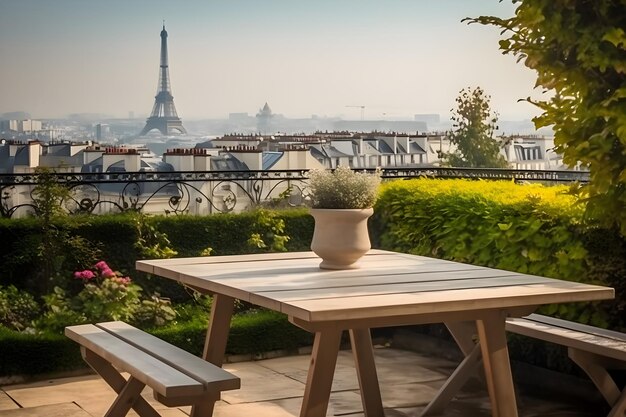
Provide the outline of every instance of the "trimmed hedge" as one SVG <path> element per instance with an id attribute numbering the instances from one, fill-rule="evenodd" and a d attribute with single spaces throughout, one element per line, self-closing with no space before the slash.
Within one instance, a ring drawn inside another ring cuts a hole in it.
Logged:
<path id="1" fill-rule="evenodd" d="M 561 304 L 541 307 L 540 312 L 567 319 L 623 331 L 626 327 L 626 240 L 615 230 L 599 229 L 585 223 L 583 216 L 584 207 L 567 194 L 568 186 L 547 186 L 499 181 L 416 179 L 389 182 L 384 185 L 371 224 L 376 246 L 386 249 L 574 281 L 610 286 L 616 289 L 616 300 L 589 303 Z M 527 338 L 511 337 L 510 350 L 513 358 L 560 371 L 571 371 L 573 367 L 560 348 Z M 437 325 L 419 330 L 429 332 L 439 332 Z"/>
<path id="2" fill-rule="evenodd" d="M 212 247 L 214 255 L 223 255 L 261 252 L 265 250 L 251 247 L 247 242 L 251 234 L 262 229 L 259 225 L 260 212 L 253 211 L 237 214 L 223 214 L 207 216 L 150 216 L 145 218 L 147 223 L 160 232 L 165 233 L 171 242 L 171 247 L 178 252 L 178 257 L 197 256 L 208 247 Z M 101 249 L 103 259 L 114 268 L 129 275 L 149 292 L 156 291 L 162 295 L 176 300 L 187 299 L 183 288 L 171 281 L 138 273 L 135 269 L 135 260 L 143 258 L 135 245 L 139 237 L 133 214 L 117 214 L 97 216 L 73 216 L 58 220 L 55 226 L 63 230 L 68 230 L 71 236 L 81 236 Z M 41 225 L 35 218 L 18 219 L 0 219 L 0 264 L 4 265 L 0 277 L 0 285 L 7 286 L 12 284 L 21 289 L 25 289 L 37 296 L 39 287 L 34 280 L 40 267 L 37 246 L 41 240 Z M 314 224 L 313 219 L 305 209 L 277 211 L 276 216 L 285 221 L 285 234 L 290 237 L 285 248 L 290 251 L 309 250 Z M 74 270 L 84 269 L 87 265 L 75 265 L 68 262 L 63 266 L 69 281 Z"/>
<path id="3" fill-rule="evenodd" d="M 78 344 L 61 335 L 34 335 L 15 332 L 0 326 L 0 349 L 3 359 L 0 363 L 0 376 L 25 375 L 34 375 L 85 368 L 86 366 L 81 357 Z M 311 345 L 313 335 L 289 323 L 285 315 L 275 312 L 263 310 L 255 310 L 243 314 L 235 315 L 232 321 L 226 350 L 226 354 L 255 354 L 275 350 L 296 348 Z M 148 331 L 156 336 L 199 356 L 202 352 L 208 323 L 198 320 L 193 322 L 178 324 Z"/>
<path id="4" fill-rule="evenodd" d="M 625 263 L 616 260 L 626 258 L 625 241 L 614 232 L 594 229 L 584 223 L 583 214 L 584 207 L 568 194 L 565 186 L 543 186 L 539 184 L 522 185 L 504 181 L 416 179 L 390 182 L 384 186 L 376 210 L 376 228 L 381 231 L 379 241 L 381 247 L 388 249 L 525 273 L 623 288 L 626 277 Z M 626 295 L 623 291 L 616 295 L 616 300 L 591 303 L 563 304 L 544 307 L 541 312 L 571 320 L 619 329 L 625 326 L 623 311 Z"/>

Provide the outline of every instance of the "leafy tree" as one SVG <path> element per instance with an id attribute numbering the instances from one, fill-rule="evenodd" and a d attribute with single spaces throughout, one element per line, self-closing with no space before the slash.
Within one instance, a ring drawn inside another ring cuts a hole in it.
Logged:
<path id="1" fill-rule="evenodd" d="M 513 17 L 506 19 L 489 16 L 467 19 L 471 23 L 475 22 L 500 27 L 505 37 L 499 43 L 504 54 L 512 54 L 537 73 L 537 86 L 555 92 L 550 98 L 539 101 L 528 100 L 544 111 L 534 119 L 536 127 L 553 126 L 556 148 L 569 166 L 579 165 L 589 169 L 591 182 L 579 190 L 586 203 L 588 218 L 599 220 L 606 226 L 619 226 L 622 235 L 626 236 L 626 19 L 624 0 L 511 0 L 518 5 Z"/>
<path id="2" fill-rule="evenodd" d="M 456 99 L 457 110 L 452 109 L 452 118 L 454 130 L 449 136 L 449 141 L 458 148 L 453 152 L 443 153 L 441 156 L 443 164 L 455 167 L 508 167 L 505 159 L 500 153 L 500 145 L 493 136 L 497 120 L 497 114 L 490 111 L 490 98 L 479 86 L 474 89 L 462 89 Z"/>

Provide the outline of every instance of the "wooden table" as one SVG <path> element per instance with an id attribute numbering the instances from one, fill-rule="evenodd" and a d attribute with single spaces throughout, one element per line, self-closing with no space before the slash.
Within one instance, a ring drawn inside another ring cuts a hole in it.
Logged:
<path id="1" fill-rule="evenodd" d="M 414 324 L 444 322 L 453 330 L 455 322 L 476 322 L 493 415 L 499 417 L 517 417 L 517 409 L 506 342 L 505 321 L 506 317 L 527 315 L 543 304 L 614 298 L 614 292 L 611 288 L 564 281 L 418 256 L 376 250 L 372 250 L 360 261 L 361 269 L 338 271 L 318 269 L 320 259 L 310 252 L 186 258 L 137 261 L 138 270 L 175 280 L 214 297 L 203 357 L 216 365 L 222 365 L 234 301 L 238 299 L 287 314 L 292 323 L 315 334 L 312 354 L 301 412 L 302 417 L 322 417 L 326 414 L 342 331 L 349 331 L 365 413 L 367 417 L 384 416 L 369 328 Z M 192 416 L 211 416 L 212 406 L 202 410 L 193 409 Z M 456 333 L 455 338 L 462 343 L 471 343 L 471 336 Z"/>

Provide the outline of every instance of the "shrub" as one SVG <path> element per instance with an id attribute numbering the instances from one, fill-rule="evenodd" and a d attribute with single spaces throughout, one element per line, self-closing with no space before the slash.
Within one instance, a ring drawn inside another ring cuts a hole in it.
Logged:
<path id="1" fill-rule="evenodd" d="M 66 325 L 116 320 L 153 325 L 163 325 L 175 318 L 175 312 L 170 305 L 169 301 L 154 295 L 148 299 L 141 300 L 140 296 L 142 289 L 137 285 L 131 282 L 130 278 L 112 270 L 104 261 L 99 261 L 92 270 L 77 271 L 73 276 L 83 282 L 84 287 L 75 297 L 68 297 L 64 289 L 56 287 L 53 293 L 44 296 L 46 310 L 42 317 L 36 321 L 36 327 L 40 330 L 61 333 Z"/>
<path id="2" fill-rule="evenodd" d="M 22 331 L 32 326 L 32 321 L 39 315 L 40 307 L 32 295 L 24 291 L 20 291 L 15 286 L 11 285 L 5 288 L 0 285 L 0 324 L 13 330 Z"/>
<path id="3" fill-rule="evenodd" d="M 607 276 L 593 273 L 599 255 L 595 251 L 591 257 L 585 237 L 593 228 L 583 223 L 584 206 L 577 204 L 573 196 L 567 194 L 568 188 L 563 186 L 546 187 L 538 184 L 524 185 L 499 181 L 443 180 L 418 179 L 406 181 L 394 181 L 384 185 L 375 212 L 377 229 L 382 231 L 378 243 L 382 248 L 520 272 L 568 280 L 608 285 Z M 544 313 L 595 325 L 618 327 L 624 324 L 620 318 L 608 313 L 618 309 L 619 299 L 614 303 L 561 304 L 544 307 Z"/>

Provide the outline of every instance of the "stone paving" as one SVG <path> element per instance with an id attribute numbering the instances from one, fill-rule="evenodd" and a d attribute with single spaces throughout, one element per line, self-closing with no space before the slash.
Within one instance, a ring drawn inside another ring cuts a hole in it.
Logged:
<path id="1" fill-rule="evenodd" d="M 224 392 L 215 409 L 214 417 L 293 417 L 299 415 L 309 361 L 308 354 L 270 359 L 226 364 L 225 368 L 241 378 L 242 385 L 240 390 Z M 96 375 L 83 376 L 42 381 L 27 384 L 3 386 L 0 391 L 0 417 L 94 417 L 104 415 L 116 394 Z M 398 349 L 377 348 L 375 355 L 386 417 L 417 417 L 456 366 L 452 361 Z M 603 404 L 590 399 L 596 395 L 561 398 L 547 393 L 529 395 L 524 389 L 518 389 L 520 417 L 598 417 L 608 414 Z M 344 350 L 339 355 L 328 412 L 328 416 L 362 417 L 363 414 L 354 364 L 351 352 Z M 446 409 L 444 417 L 486 417 L 491 415 L 487 394 L 479 378 L 470 381 L 459 395 Z M 164 417 L 187 417 L 191 407 L 168 408 L 153 400 L 150 389 L 146 389 L 143 395 Z M 137 415 L 131 411 L 128 415 Z"/>

